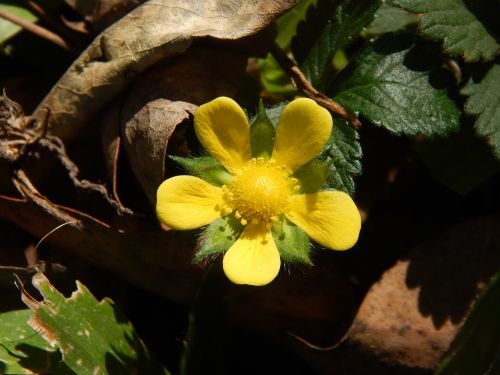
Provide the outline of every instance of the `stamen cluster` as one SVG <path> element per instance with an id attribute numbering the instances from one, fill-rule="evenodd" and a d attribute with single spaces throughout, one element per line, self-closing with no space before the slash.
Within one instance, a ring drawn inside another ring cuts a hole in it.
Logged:
<path id="1" fill-rule="evenodd" d="M 224 198 L 229 209 L 234 213 L 235 217 L 243 225 L 250 223 L 256 224 L 263 223 L 270 229 L 274 222 L 278 221 L 280 215 L 284 213 L 289 202 L 290 196 L 296 191 L 301 190 L 297 179 L 288 177 L 287 168 L 283 165 L 278 165 L 272 160 L 266 161 L 262 158 L 252 158 L 235 176 L 230 187 L 223 185 Z"/>

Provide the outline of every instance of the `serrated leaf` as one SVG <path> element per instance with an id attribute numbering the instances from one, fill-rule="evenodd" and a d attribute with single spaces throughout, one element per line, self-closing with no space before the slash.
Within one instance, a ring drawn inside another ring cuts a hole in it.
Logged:
<path id="1" fill-rule="evenodd" d="M 36 16 L 27 9 L 23 7 L 19 6 L 19 0 L 15 1 L 5 1 L 5 0 L 0 3 L 0 10 L 18 17 L 27 22 L 32 23 L 36 22 L 38 20 Z M 7 40 L 23 29 L 21 27 L 2 18 L 0 18 L 0 44 L 4 43 Z"/>
<path id="2" fill-rule="evenodd" d="M 366 33 L 369 35 L 379 35 L 390 32 L 395 32 L 403 29 L 409 26 L 409 25 L 417 23 L 418 19 L 417 15 L 406 11 L 400 8 L 392 6 L 388 4 L 384 4 L 376 11 L 373 22 L 367 27 Z"/>
<path id="3" fill-rule="evenodd" d="M 297 5 L 276 20 L 277 32 L 276 42 L 281 48 L 286 49 L 289 45 L 294 35 L 295 35 L 296 29 L 300 21 L 301 21 L 306 17 L 306 13 L 309 6 L 317 4 L 317 0 L 301 0 Z"/>
<path id="4" fill-rule="evenodd" d="M 307 234 L 294 224 L 290 222 L 285 218 L 279 223 L 274 225 L 272 229 L 272 235 L 280 254 L 281 259 L 286 262 L 295 263 L 300 263 L 312 265 L 312 262 L 310 256 L 311 243 Z"/>
<path id="5" fill-rule="evenodd" d="M 203 232 L 199 250 L 196 253 L 194 261 L 199 262 L 205 258 L 225 252 L 230 248 L 239 237 L 239 236 L 242 231 L 242 226 L 234 217 L 234 215 L 230 215 L 223 218 L 218 219 L 209 224 Z"/>
<path id="6" fill-rule="evenodd" d="M 154 374 L 166 374 L 167 372 L 152 360 L 143 343 L 137 336 L 132 326 L 122 315 L 111 300 L 105 298 L 99 303 L 86 287 L 77 281 L 77 290 L 67 299 L 53 287 L 42 273 L 37 273 L 32 280 L 33 285 L 39 290 L 44 299 L 39 302 L 22 290 L 22 299 L 34 313 L 28 322 L 51 346 L 58 347 L 66 364 L 79 375 L 91 375 L 125 373 L 132 372 Z"/>
<path id="7" fill-rule="evenodd" d="M 474 62 L 479 60 L 490 61 L 500 52 L 500 46 L 495 40 L 494 36 L 489 33 L 482 21 L 474 11 L 478 11 L 482 7 L 486 7 L 486 2 L 482 1 L 475 2 L 460 0 L 393 0 L 392 3 L 409 11 L 421 14 L 419 27 L 423 34 L 435 40 L 442 41 L 444 49 L 451 55 L 456 56 L 463 56 L 464 60 L 468 62 Z M 499 8 L 497 4 L 493 4 L 492 11 L 498 15 Z"/>
<path id="8" fill-rule="evenodd" d="M 355 185 L 353 177 L 357 175 L 361 174 L 362 168 L 361 163 L 362 151 L 359 139 L 359 134 L 350 124 L 343 120 L 335 120 L 331 138 L 319 158 L 328 163 L 327 186 L 333 189 L 343 191 L 353 196 L 355 192 Z"/>
<path id="9" fill-rule="evenodd" d="M 419 135 L 443 135 L 458 129 L 460 112 L 454 101 L 449 98 L 446 88 L 452 81 L 449 73 L 441 69 L 439 61 L 434 60 L 437 55 L 431 47 L 423 43 L 415 44 L 412 37 L 408 35 L 390 35 L 386 34 L 364 49 L 339 76 L 330 88 L 329 93 L 333 99 L 356 114 L 361 114 L 373 123 L 382 127 L 396 134 Z"/>
<path id="10" fill-rule="evenodd" d="M 65 364 L 61 362 L 61 356 L 57 349 L 52 347 L 31 327 L 27 323 L 28 319 L 33 315 L 30 309 L 24 309 L 0 313 L 0 374 L 23 374 L 40 373 L 63 374 L 74 374 Z"/>
<path id="11" fill-rule="evenodd" d="M 469 375 L 471 374 L 492 375 L 500 373 L 500 322 L 500 284 L 500 271 L 492 279 L 487 287 L 481 294 L 475 303 L 464 324 L 451 345 L 449 354 L 441 363 L 436 371 L 436 375 Z"/>
<path id="12" fill-rule="evenodd" d="M 465 111 L 470 114 L 477 115 L 477 119 L 475 123 L 475 128 L 477 133 L 482 136 L 488 137 L 492 144 L 496 157 L 500 159 L 500 65 L 495 63 L 481 80 L 477 80 L 473 77 L 462 90 L 462 93 L 469 96 L 465 104 Z"/>
<path id="13" fill-rule="evenodd" d="M 292 51 L 302 71 L 317 90 L 323 91 L 331 81 L 333 74 L 332 60 L 336 52 L 348 44 L 366 26 L 373 20 L 374 14 L 381 4 L 381 0 L 319 0 L 317 6 L 309 8 L 305 22 L 299 24 L 295 37 L 292 42 Z"/>
<path id="14" fill-rule="evenodd" d="M 231 175 L 227 171 L 222 165 L 221 163 L 211 156 L 206 156 L 195 158 L 187 158 L 175 156 L 170 156 L 170 158 L 185 168 L 188 173 L 198 177 L 214 185 L 219 186 L 230 183 L 232 179 Z"/>

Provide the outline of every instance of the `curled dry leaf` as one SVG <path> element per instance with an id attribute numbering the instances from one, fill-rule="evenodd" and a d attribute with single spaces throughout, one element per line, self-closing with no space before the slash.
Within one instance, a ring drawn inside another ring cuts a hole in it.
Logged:
<path id="1" fill-rule="evenodd" d="M 66 3 L 76 10 L 84 19 L 87 22 L 92 25 L 93 29 L 96 30 L 101 31 L 138 6 L 145 2 L 145 0 L 108 0 L 104 1 L 98 0 L 66 0 Z"/>
<path id="2" fill-rule="evenodd" d="M 209 0 L 201 2 L 197 0 L 150 0 L 127 15 L 100 34 L 72 65 L 42 102 L 34 114 L 39 117 L 44 106 L 51 108 L 52 114 L 49 125 L 52 133 L 64 139 L 76 138 L 84 125 L 96 112 L 104 107 L 139 74 L 160 61 L 185 51 L 195 39 L 206 37 L 225 40 L 235 40 L 251 35 L 264 28 L 285 11 L 297 3 L 297 0 L 247 0 L 243 1 Z"/>
<path id="3" fill-rule="evenodd" d="M 164 163 L 170 139 L 177 126 L 193 115 L 198 105 L 209 101 L 218 96 L 234 96 L 240 81 L 245 72 L 246 56 L 234 52 L 215 49 L 193 48 L 168 65 L 159 67 L 145 74 L 143 78 L 129 89 L 129 95 L 123 104 L 121 117 L 123 121 L 121 125 L 123 145 L 135 176 L 153 206 L 156 201 L 156 190 L 165 177 L 165 168 Z"/>
<path id="4" fill-rule="evenodd" d="M 168 141 L 172 135 L 176 127 L 193 114 L 196 108 L 193 104 L 179 101 L 170 101 L 166 99 L 158 99 L 148 103 L 127 122 L 124 131 L 124 144 L 134 173 L 146 194 L 152 206 L 156 204 L 156 190 L 163 180 L 164 168 L 164 163 Z"/>

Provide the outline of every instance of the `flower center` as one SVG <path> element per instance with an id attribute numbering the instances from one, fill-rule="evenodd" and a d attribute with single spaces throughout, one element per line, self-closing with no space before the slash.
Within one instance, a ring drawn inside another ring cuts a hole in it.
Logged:
<path id="1" fill-rule="evenodd" d="M 236 219 L 240 220 L 241 224 L 245 225 L 249 222 L 256 224 L 263 221 L 269 228 L 272 227 L 272 223 L 278 220 L 278 216 L 283 213 L 288 204 L 289 198 L 294 192 L 300 189 L 295 178 L 288 178 L 285 167 L 276 165 L 273 161 L 265 161 L 261 158 L 255 159 L 250 160 L 247 164 L 234 178 L 231 187 L 223 187 L 228 205 L 235 213 Z"/>

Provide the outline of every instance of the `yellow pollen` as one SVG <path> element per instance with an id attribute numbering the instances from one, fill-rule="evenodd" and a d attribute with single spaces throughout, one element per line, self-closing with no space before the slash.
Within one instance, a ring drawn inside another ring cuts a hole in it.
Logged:
<path id="1" fill-rule="evenodd" d="M 299 185 L 295 185 L 293 188 L 294 191 L 296 191 L 300 190 L 301 186 Z"/>
<path id="2" fill-rule="evenodd" d="M 266 161 L 262 158 L 254 158 L 249 161 L 246 166 L 236 173 L 231 186 L 224 190 L 227 205 L 232 208 L 235 213 L 235 218 L 245 225 L 249 222 L 256 224 L 263 222 L 267 226 L 278 220 L 278 216 L 284 212 L 289 202 L 289 197 L 293 194 L 296 189 L 291 183 L 298 182 L 288 177 L 286 166 L 278 166 L 272 161 Z"/>

